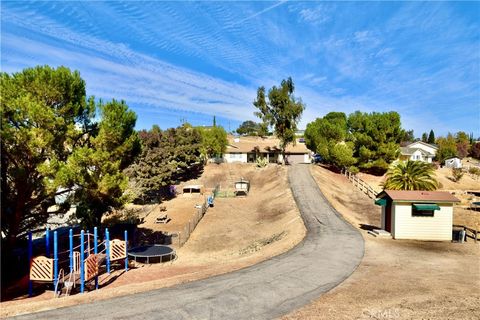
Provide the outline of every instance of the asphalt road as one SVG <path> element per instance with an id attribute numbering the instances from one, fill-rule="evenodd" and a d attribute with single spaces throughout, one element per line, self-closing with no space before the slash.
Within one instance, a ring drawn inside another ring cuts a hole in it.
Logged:
<path id="1" fill-rule="evenodd" d="M 308 303 L 342 282 L 354 271 L 362 259 L 364 251 L 363 238 L 357 230 L 341 218 L 324 197 L 310 174 L 308 165 L 296 165 L 289 168 L 289 179 L 291 188 L 307 228 L 307 234 L 304 241 L 288 252 L 259 264 L 231 273 L 177 286 L 85 304 L 22 316 L 18 319 L 181 319 L 272 319 L 287 313 Z"/>

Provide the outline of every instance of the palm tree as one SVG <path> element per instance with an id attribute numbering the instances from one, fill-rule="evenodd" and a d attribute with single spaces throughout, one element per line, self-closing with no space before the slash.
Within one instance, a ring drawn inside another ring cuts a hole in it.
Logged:
<path id="1" fill-rule="evenodd" d="M 391 166 L 387 172 L 387 179 L 383 185 L 384 189 L 395 190 L 423 190 L 430 191 L 438 189 L 438 183 L 434 175 L 434 167 L 430 164 L 418 161 L 411 161 L 409 160 L 405 162 L 399 162 Z"/>

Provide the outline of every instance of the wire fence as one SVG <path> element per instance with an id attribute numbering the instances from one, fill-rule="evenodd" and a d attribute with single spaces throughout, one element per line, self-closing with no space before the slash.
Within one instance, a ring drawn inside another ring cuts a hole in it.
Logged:
<path id="1" fill-rule="evenodd" d="M 171 244 L 175 245 L 179 247 L 183 246 L 187 241 L 194 230 L 200 221 L 206 213 L 209 207 L 207 197 L 203 204 L 198 207 L 194 215 L 184 227 L 181 231 L 169 233 L 170 237 Z"/>

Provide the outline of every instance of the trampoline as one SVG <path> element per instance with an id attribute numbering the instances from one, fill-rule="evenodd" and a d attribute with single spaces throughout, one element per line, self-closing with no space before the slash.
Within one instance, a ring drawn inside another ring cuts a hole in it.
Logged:
<path id="1" fill-rule="evenodd" d="M 175 258 L 176 254 L 174 249 L 168 246 L 164 245 L 146 245 L 144 246 L 136 247 L 129 250 L 128 255 L 133 258 L 136 263 L 137 260 L 144 261 L 148 264 L 150 264 L 152 260 L 158 262 L 164 262 L 173 260 Z"/>

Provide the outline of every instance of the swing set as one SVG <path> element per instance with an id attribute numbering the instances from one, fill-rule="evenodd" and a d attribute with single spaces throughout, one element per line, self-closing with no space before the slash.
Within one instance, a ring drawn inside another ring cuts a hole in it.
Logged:
<path id="1" fill-rule="evenodd" d="M 57 231 L 53 231 L 53 258 L 51 258 L 50 251 L 50 230 L 47 228 L 45 232 L 46 255 L 33 257 L 33 249 L 32 232 L 28 233 L 28 257 L 30 265 L 28 293 L 31 298 L 33 291 L 33 282 L 48 283 L 52 283 L 54 287 L 54 293 L 55 297 L 59 297 L 63 291 L 67 297 L 71 293 L 72 289 L 79 285 L 81 293 L 84 293 L 86 283 L 95 280 L 95 289 L 98 289 L 99 266 L 105 262 L 107 274 L 111 273 L 111 262 L 124 260 L 125 266 L 125 271 L 128 271 L 128 255 L 127 251 L 128 237 L 126 229 L 124 232 L 124 240 L 116 239 L 110 240 L 110 235 L 108 229 L 105 229 L 105 237 L 102 242 L 98 243 L 98 236 L 97 227 L 94 228 L 93 236 L 87 231 L 81 230 L 80 234 L 74 234 L 72 229 L 69 230 L 69 249 L 59 252 L 58 239 Z M 92 241 L 93 243 L 93 253 L 92 250 Z M 77 246 L 73 245 L 79 242 Z"/>

